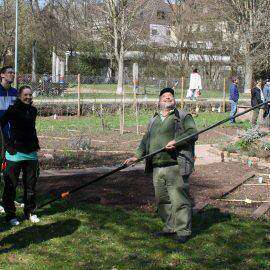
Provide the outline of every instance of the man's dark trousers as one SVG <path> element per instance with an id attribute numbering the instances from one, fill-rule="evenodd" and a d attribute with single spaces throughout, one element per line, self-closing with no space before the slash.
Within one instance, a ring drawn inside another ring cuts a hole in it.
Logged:
<path id="1" fill-rule="evenodd" d="M 24 213 L 27 218 L 31 212 L 32 213 L 36 206 L 35 199 L 36 194 L 35 191 L 36 182 L 39 175 L 39 164 L 37 160 L 27 160 L 23 161 L 14 162 L 10 161 L 7 161 L 7 165 L 4 171 L 4 181 L 3 204 L 6 214 L 6 220 L 8 221 L 15 217 L 16 208 L 14 202 L 16 195 L 16 189 L 18 184 L 20 172 L 24 172 L 23 173 L 24 197 L 24 205 L 25 203 Z"/>

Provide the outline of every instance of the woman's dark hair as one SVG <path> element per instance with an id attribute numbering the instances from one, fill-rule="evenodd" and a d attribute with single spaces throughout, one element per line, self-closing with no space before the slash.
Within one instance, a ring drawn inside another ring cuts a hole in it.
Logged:
<path id="1" fill-rule="evenodd" d="M 194 70 L 193 68 L 193 73 L 198 73 L 198 69 L 196 67 Z"/>
<path id="2" fill-rule="evenodd" d="M 0 69 L 0 74 L 6 73 L 5 72 L 9 69 L 13 69 L 13 67 L 11 66 L 5 66 Z"/>
<path id="3" fill-rule="evenodd" d="M 28 85 L 23 85 L 25 86 L 21 86 L 18 91 L 19 93 L 20 96 L 25 89 L 30 89 L 32 92 L 32 88 Z"/>

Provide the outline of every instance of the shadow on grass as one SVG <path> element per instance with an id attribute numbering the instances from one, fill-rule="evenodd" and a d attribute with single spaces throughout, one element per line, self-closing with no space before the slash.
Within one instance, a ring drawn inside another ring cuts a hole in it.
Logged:
<path id="1" fill-rule="evenodd" d="M 231 214 L 229 213 L 221 213 L 219 208 L 207 208 L 202 211 L 201 211 L 194 215 L 192 223 L 193 224 L 192 233 L 192 238 L 194 238 L 199 235 L 204 233 L 205 232 L 215 224 L 226 222 L 231 220 Z"/>
<path id="2" fill-rule="evenodd" d="M 36 225 L 29 227 L 25 228 L 0 240 L 0 254 L 6 253 L 15 250 L 19 250 L 27 247 L 31 244 L 38 244 L 50 240 L 50 239 L 64 237 L 73 233 L 77 230 L 81 223 L 78 219 L 67 219 L 50 224 L 42 225 Z"/>
<path id="3" fill-rule="evenodd" d="M 158 218 L 154 215 L 149 215 L 137 212 L 130 212 L 119 209 L 111 209 L 98 207 L 98 211 L 94 208 L 89 214 L 89 220 L 96 220 L 95 229 L 95 235 L 104 234 L 109 234 L 111 239 L 116 242 L 125 247 L 126 252 L 125 256 L 118 257 L 112 253 L 110 258 L 106 258 L 106 251 L 103 255 L 108 266 L 111 261 L 116 261 L 120 260 L 122 264 L 131 269 L 173 269 L 165 266 L 175 262 L 178 269 L 226 269 L 230 270 L 241 269 L 267 269 L 266 264 L 269 254 L 266 243 L 263 239 L 264 235 L 269 229 L 269 225 L 264 222 L 258 222 L 248 219 L 239 218 L 228 213 L 223 213 L 217 208 L 208 207 L 193 218 L 193 233 L 192 238 L 186 244 L 178 244 L 174 242 L 172 238 L 154 238 L 152 232 L 162 229 L 162 224 Z M 98 261 L 94 257 L 93 262 L 98 264 Z"/>

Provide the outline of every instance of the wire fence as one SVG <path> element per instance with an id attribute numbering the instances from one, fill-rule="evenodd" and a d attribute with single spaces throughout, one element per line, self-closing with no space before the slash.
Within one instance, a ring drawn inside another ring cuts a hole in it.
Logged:
<path id="1" fill-rule="evenodd" d="M 90 100 L 94 102 L 99 99 L 117 100 L 122 98 L 122 96 L 116 94 L 117 85 L 114 79 L 109 79 L 103 76 L 88 76 L 68 75 L 63 78 L 54 78 L 50 75 L 46 74 L 42 75 L 36 75 L 35 80 L 28 74 L 19 76 L 19 84 L 30 84 L 35 92 L 35 96 L 40 100 L 46 100 L 47 98 L 54 99 L 62 98 L 63 100 L 76 98 L 79 90 L 80 92 L 80 98 Z M 180 98 L 180 96 L 182 91 L 185 98 L 189 85 L 189 77 L 172 78 L 168 79 L 164 78 L 156 78 L 141 78 L 136 90 L 137 97 L 142 97 L 145 99 L 153 99 L 157 98 L 159 91 L 165 87 L 171 87 L 175 89 L 176 97 Z M 225 93 L 228 97 L 229 86 L 231 82 L 227 77 L 214 80 L 202 80 L 202 84 L 203 88 L 201 92 L 201 98 L 211 99 L 212 98 L 218 98 L 222 99 Z M 126 100 L 134 95 L 134 88 L 132 80 L 125 78 L 123 87 Z"/>
<path id="2" fill-rule="evenodd" d="M 32 76 L 27 74 L 19 77 L 19 85 L 31 85 L 34 91 L 34 101 L 40 116 L 51 116 L 38 118 L 38 132 L 41 144 L 44 166 L 56 166 L 60 167 L 64 164 L 72 164 L 78 166 L 84 162 L 92 161 L 93 153 L 99 153 L 99 155 L 117 155 L 136 147 L 137 141 L 147 122 L 156 108 L 159 92 L 164 87 L 174 87 L 176 97 L 181 106 L 189 87 L 189 77 L 171 78 L 141 78 L 135 95 L 133 81 L 125 78 L 124 85 L 124 95 L 116 95 L 117 84 L 112 80 L 108 80 L 103 76 L 95 77 L 91 76 L 69 75 L 64 78 L 56 78 L 47 74 L 37 75 L 33 81 Z M 226 94 L 228 98 L 229 80 L 219 79 L 209 87 L 209 82 L 203 80 L 202 94 L 198 100 L 210 99 L 207 110 L 212 111 L 223 112 L 226 106 L 223 102 Z M 116 136 L 125 132 L 133 133 L 126 142 L 130 147 L 125 146 L 121 147 L 122 143 L 121 136 Z M 194 112 L 197 103 L 192 101 L 189 105 Z M 103 138 L 104 134 L 111 134 L 109 138 Z M 82 116 L 88 117 L 65 117 L 68 116 Z"/>

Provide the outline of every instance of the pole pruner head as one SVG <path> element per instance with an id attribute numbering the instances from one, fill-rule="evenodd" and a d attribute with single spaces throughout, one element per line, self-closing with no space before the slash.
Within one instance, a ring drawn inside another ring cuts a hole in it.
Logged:
<path id="1" fill-rule="evenodd" d="M 7 162 L 5 161 L 3 161 L 1 165 L 1 171 L 3 172 L 7 167 Z"/>
<path id="2" fill-rule="evenodd" d="M 70 193 L 68 192 L 64 192 L 62 193 L 61 194 L 61 199 L 64 199 L 69 196 Z"/>

